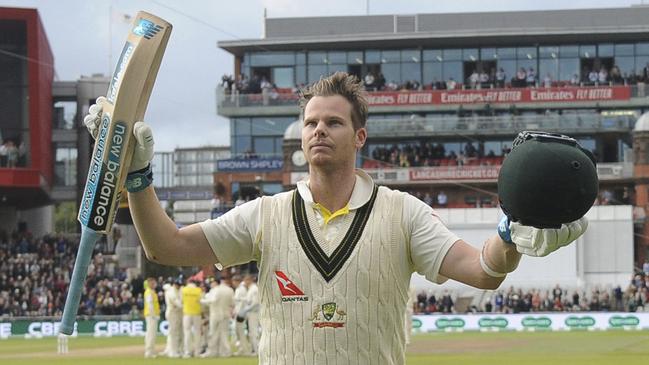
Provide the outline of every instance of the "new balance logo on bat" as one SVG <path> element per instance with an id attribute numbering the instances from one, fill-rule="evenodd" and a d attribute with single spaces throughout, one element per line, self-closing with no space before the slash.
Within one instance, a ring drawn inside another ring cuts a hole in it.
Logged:
<path id="1" fill-rule="evenodd" d="M 139 36 L 143 36 L 146 39 L 150 39 L 154 37 L 162 28 L 162 26 L 154 24 L 153 22 L 144 19 L 140 19 L 138 23 L 134 29 L 133 28 L 133 33 Z"/>
<path id="2" fill-rule="evenodd" d="M 275 271 L 275 277 L 277 281 L 281 294 L 283 302 L 308 301 L 308 297 L 304 295 L 303 291 L 294 283 L 281 271 Z"/>

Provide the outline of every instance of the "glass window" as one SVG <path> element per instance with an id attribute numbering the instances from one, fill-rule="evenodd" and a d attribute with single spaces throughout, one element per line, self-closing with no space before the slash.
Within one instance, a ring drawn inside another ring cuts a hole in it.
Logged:
<path id="1" fill-rule="evenodd" d="M 643 42 L 645 43 L 638 43 L 637 42 L 635 52 L 636 50 L 636 55 L 649 55 L 649 43 Z"/>
<path id="2" fill-rule="evenodd" d="M 54 128 L 63 129 L 72 129 L 75 127 L 74 118 L 76 114 L 77 105 L 76 101 L 59 101 L 54 104 Z"/>
<path id="3" fill-rule="evenodd" d="M 559 53 L 560 57 L 564 58 L 567 57 L 578 57 L 579 55 L 579 50 L 578 46 L 574 45 L 565 45 L 559 47 Z"/>
<path id="4" fill-rule="evenodd" d="M 449 62 L 443 62 L 443 70 L 444 80 L 447 81 L 452 78 L 459 83 L 463 83 L 463 76 L 462 61 L 453 61 Z"/>
<path id="5" fill-rule="evenodd" d="M 308 64 L 311 65 L 318 65 L 325 64 L 327 59 L 327 55 L 326 52 L 321 52 L 317 51 L 319 52 L 309 52 L 308 55 Z"/>
<path id="6" fill-rule="evenodd" d="M 55 153 L 55 166 L 54 170 L 55 184 L 65 186 L 72 186 L 76 185 L 77 171 L 77 149 L 72 147 L 68 148 L 64 147 L 57 147 Z"/>
<path id="7" fill-rule="evenodd" d="M 503 68 L 504 71 L 506 75 L 505 80 L 506 82 L 510 82 L 510 81 L 515 75 L 517 71 L 516 65 L 516 61 L 515 60 L 507 59 L 504 60 L 499 58 L 498 63 L 497 63 L 499 68 Z"/>
<path id="8" fill-rule="evenodd" d="M 346 53 L 344 52 L 329 52 L 327 56 L 329 63 L 346 63 L 347 61 Z"/>
<path id="9" fill-rule="evenodd" d="M 398 51 L 382 51 L 381 54 L 381 63 L 385 63 L 398 62 L 400 61 L 400 52 Z"/>
<path id="10" fill-rule="evenodd" d="M 246 152 L 251 150 L 251 137 L 249 136 L 235 136 L 234 142 L 234 147 L 233 154 L 236 155 L 240 155 Z"/>
<path id="11" fill-rule="evenodd" d="M 294 76 L 293 67 L 274 67 L 272 70 L 273 75 L 272 76 L 272 82 L 279 88 L 290 88 L 295 85 L 294 80 Z"/>
<path id="12" fill-rule="evenodd" d="M 287 65 L 291 65 L 295 64 L 295 57 L 294 53 L 290 52 L 260 52 L 258 53 L 252 53 L 250 59 L 250 66 L 264 66 Z"/>
<path id="13" fill-rule="evenodd" d="M 296 53 L 296 64 L 301 65 L 307 64 L 306 63 L 306 53 L 304 52 L 300 52 Z"/>
<path id="14" fill-rule="evenodd" d="M 250 119 L 248 118 L 233 118 L 232 121 L 234 123 L 234 127 L 235 135 L 249 135 L 251 131 L 250 130 Z"/>
<path id="15" fill-rule="evenodd" d="M 596 47 L 593 45 L 583 45 L 579 46 L 579 56 L 582 58 L 594 58 L 596 55 Z"/>
<path id="16" fill-rule="evenodd" d="M 552 81 L 557 81 L 559 74 L 559 63 L 558 59 L 541 59 L 539 63 L 539 69 L 538 78 L 541 83 L 548 74 Z"/>
<path id="17" fill-rule="evenodd" d="M 306 66 L 302 66 L 298 65 L 295 69 L 295 80 L 297 85 L 304 84 L 308 83 L 307 79 L 306 72 Z"/>
<path id="18" fill-rule="evenodd" d="M 275 153 L 274 138 L 272 137 L 254 137 L 254 152 L 258 154 L 271 154 Z"/>
<path id="19" fill-rule="evenodd" d="M 363 64 L 363 55 L 362 51 L 351 51 L 347 52 L 347 64 Z"/>
<path id="20" fill-rule="evenodd" d="M 440 50 L 424 50 L 423 53 L 423 60 L 426 61 L 435 61 L 440 62 L 443 60 L 442 55 L 442 51 Z"/>
<path id="21" fill-rule="evenodd" d="M 266 195 L 274 195 L 284 191 L 282 184 L 278 183 L 263 183 L 262 186 L 263 194 Z"/>
<path id="22" fill-rule="evenodd" d="M 637 75 L 642 75 L 644 67 L 645 67 L 649 66 L 649 55 L 646 55 L 642 56 L 636 56 L 635 59 L 635 67 L 636 67 L 635 71 Z"/>
<path id="23" fill-rule="evenodd" d="M 369 50 L 365 51 L 365 63 L 374 64 L 380 63 L 381 59 L 380 51 L 376 50 Z"/>
<path id="24" fill-rule="evenodd" d="M 401 63 L 401 78 L 404 82 L 408 80 L 414 81 L 421 82 L 421 67 L 419 63 Z"/>
<path id="25" fill-rule="evenodd" d="M 618 67 L 620 70 L 621 74 L 628 74 L 632 73 L 635 68 L 635 58 L 631 56 L 626 56 L 620 57 L 616 56 L 615 59 L 615 63 Z"/>
<path id="26" fill-rule="evenodd" d="M 414 63 L 412 62 L 418 63 L 422 60 L 421 59 L 419 50 L 402 50 L 401 53 L 401 62 L 408 63 Z"/>
<path id="27" fill-rule="evenodd" d="M 598 47 L 598 57 L 612 57 L 614 54 L 614 48 L 613 44 L 600 44 Z"/>
<path id="28" fill-rule="evenodd" d="M 431 84 L 432 82 L 443 81 L 442 64 L 438 62 L 425 62 L 423 65 L 423 84 Z"/>
<path id="29" fill-rule="evenodd" d="M 634 54 L 634 45 L 632 44 L 616 44 L 615 47 L 615 55 L 618 56 L 633 56 Z"/>
<path id="30" fill-rule="evenodd" d="M 541 46 L 543 47 L 539 47 L 539 58 L 557 58 L 559 54 L 559 47 L 557 46 Z"/>
<path id="31" fill-rule="evenodd" d="M 462 53 L 461 49 L 447 49 L 443 50 L 443 55 L 442 57 L 444 61 L 452 61 L 461 60 L 462 54 Z"/>
<path id="32" fill-rule="evenodd" d="M 332 74 L 338 71 L 347 72 L 348 66 L 347 68 L 347 64 L 330 64 L 328 67 L 328 74 Z"/>
<path id="33" fill-rule="evenodd" d="M 498 58 L 501 59 L 511 59 L 516 58 L 516 49 L 514 48 L 498 48 L 497 50 Z"/>
<path id="34" fill-rule="evenodd" d="M 327 71 L 327 66 L 325 65 L 309 65 L 308 70 L 308 83 L 312 83 L 319 80 L 323 75 L 326 75 Z"/>
<path id="35" fill-rule="evenodd" d="M 478 49 L 474 48 L 470 49 L 463 49 L 462 52 L 462 59 L 466 61 L 475 61 L 479 59 Z"/>
<path id="36" fill-rule="evenodd" d="M 400 70 L 400 64 L 396 63 L 387 63 L 381 65 L 381 71 L 383 74 L 386 81 L 393 81 L 397 83 L 401 83 L 403 80 L 401 79 Z"/>
<path id="37" fill-rule="evenodd" d="M 494 60 L 498 58 L 496 48 L 482 48 L 480 51 L 480 58 L 485 61 Z"/>
<path id="38" fill-rule="evenodd" d="M 537 58 L 537 51 L 535 47 L 519 47 L 517 50 L 517 57 L 519 60 L 522 59 L 526 59 L 531 60 Z"/>
<path id="39" fill-rule="evenodd" d="M 579 76 L 580 72 L 580 60 L 577 58 L 561 58 L 559 61 L 559 80 L 566 81 L 570 80 L 575 74 Z"/>

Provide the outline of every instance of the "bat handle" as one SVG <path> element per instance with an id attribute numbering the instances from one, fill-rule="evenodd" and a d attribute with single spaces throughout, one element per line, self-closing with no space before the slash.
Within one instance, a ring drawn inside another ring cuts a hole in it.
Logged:
<path id="1" fill-rule="evenodd" d="M 101 236 L 101 234 L 83 225 L 82 228 L 80 242 L 66 300 L 62 319 L 60 327 L 60 333 L 70 336 L 73 332 L 81 295 L 87 274 L 88 267 L 91 259 L 95 244 Z"/>

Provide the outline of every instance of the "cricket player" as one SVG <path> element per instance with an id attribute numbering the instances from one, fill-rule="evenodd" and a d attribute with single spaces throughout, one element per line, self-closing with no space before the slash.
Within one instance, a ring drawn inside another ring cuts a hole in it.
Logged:
<path id="1" fill-rule="evenodd" d="M 416 292 L 413 286 L 410 286 L 408 290 L 408 300 L 406 305 L 405 320 L 405 344 L 408 345 L 411 343 L 412 327 L 412 323 L 414 311 L 414 308 L 417 302 Z"/>
<path id="2" fill-rule="evenodd" d="M 255 355 L 258 351 L 259 337 L 259 313 L 260 309 L 259 292 L 257 284 L 255 282 L 255 277 L 249 274 L 244 277 L 244 284 L 247 289 L 244 308 L 240 311 L 240 315 L 247 319 L 248 329 L 248 337 L 251 347 L 251 354 Z"/>
<path id="3" fill-rule="evenodd" d="M 188 278 L 187 283 L 181 290 L 181 294 L 183 307 L 183 316 L 184 358 L 189 358 L 194 356 L 198 356 L 201 352 L 200 336 L 202 323 L 201 320 L 201 309 L 200 300 L 203 294 L 202 289 L 192 280 Z"/>
<path id="4" fill-rule="evenodd" d="M 253 261 L 258 262 L 261 330 L 258 357 L 261 364 L 405 364 L 405 314 L 410 277 L 416 271 L 436 284 L 451 279 L 482 289 L 495 289 L 518 265 L 522 252 L 534 256 L 544 256 L 577 239 L 588 227 L 585 218 L 556 228 L 540 229 L 514 222 L 499 225 L 480 250 L 475 248 L 447 229 L 433 209 L 412 195 L 376 185 L 368 174 L 356 168 L 357 153 L 366 142 L 368 108 L 362 85 L 354 76 L 339 72 L 316 82 L 302 92 L 300 102 L 303 118 L 301 142 L 309 167 L 309 178 L 297 183 L 296 189 L 268 197 L 259 198 L 238 206 L 215 220 L 209 220 L 179 229 L 161 208 L 150 180 L 150 169 L 132 172 L 129 178 L 138 180 L 138 191 L 129 192 L 129 204 L 135 225 L 148 258 L 167 265 L 198 266 L 218 263 L 226 267 Z M 139 158 L 153 156 L 153 134 L 147 124 L 139 124 L 135 153 Z"/>
<path id="5" fill-rule="evenodd" d="M 147 286 L 144 293 L 144 313 L 146 325 L 145 342 L 145 358 L 155 358 L 157 355 L 155 349 L 155 343 L 158 327 L 158 323 L 160 315 L 160 310 L 157 292 L 156 293 L 157 283 L 155 278 L 150 277 L 146 279 Z"/>
<path id="6" fill-rule="evenodd" d="M 182 282 L 180 278 L 174 280 L 164 292 L 165 304 L 166 304 L 165 317 L 168 322 L 168 331 L 166 348 L 165 352 L 168 357 L 172 358 L 176 358 L 180 357 L 182 330 L 182 326 L 183 308 L 180 293 L 180 286 Z"/>
<path id="7" fill-rule="evenodd" d="M 207 351 L 200 357 L 227 357 L 231 356 L 231 350 L 229 340 L 229 322 L 234 303 L 234 290 L 223 280 L 212 280 L 210 284 L 211 286 L 210 290 L 200 302 L 209 306 L 209 320 L 208 343 Z"/>
<path id="8" fill-rule="evenodd" d="M 243 311 L 247 301 L 247 287 L 238 274 L 233 277 L 233 287 L 235 287 L 234 300 L 234 310 L 233 314 L 235 323 L 236 344 L 237 348 L 236 355 L 251 355 L 251 345 L 246 332 L 246 328 L 247 320 L 245 314 Z"/>

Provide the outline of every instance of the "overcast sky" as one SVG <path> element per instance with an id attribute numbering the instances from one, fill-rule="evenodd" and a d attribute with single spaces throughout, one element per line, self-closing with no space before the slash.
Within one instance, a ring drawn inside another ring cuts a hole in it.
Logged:
<path id="1" fill-rule="evenodd" d="M 233 73 L 233 57 L 216 46 L 218 40 L 261 38 L 264 7 L 269 18 L 314 16 L 361 15 L 368 13 L 367 0 L 226 0 L 222 1 L 192 0 L 0 0 L 0 6 L 37 8 L 45 28 L 54 56 L 56 72 L 59 80 L 77 80 L 80 75 L 105 74 L 111 73 L 129 29 L 129 23 L 124 21 L 120 14 L 134 15 L 138 10 L 148 11 L 169 21 L 174 27 L 147 111 L 146 120 L 154 129 L 157 151 L 170 151 L 177 147 L 193 147 L 211 145 L 229 145 L 229 124 L 227 119 L 217 116 L 215 91 L 222 75 Z M 626 7 L 642 1 L 522 0 L 481 1 L 419 0 L 374 0 L 369 2 L 369 14 L 401 14 L 560 9 Z"/>

